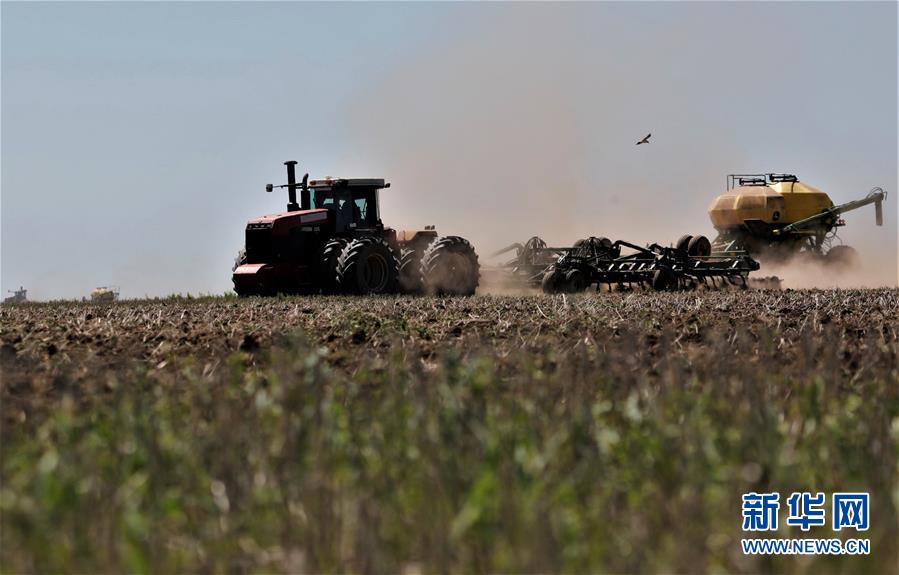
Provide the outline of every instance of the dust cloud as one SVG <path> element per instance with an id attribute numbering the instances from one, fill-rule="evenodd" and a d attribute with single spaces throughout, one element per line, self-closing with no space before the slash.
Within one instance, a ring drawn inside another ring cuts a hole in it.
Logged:
<path id="1" fill-rule="evenodd" d="M 723 191 L 726 173 L 796 170 L 801 178 L 828 191 L 827 159 L 807 159 L 820 151 L 806 148 L 823 137 L 794 138 L 793 148 L 772 147 L 770 134 L 805 113 L 806 104 L 787 100 L 782 109 L 746 113 L 769 103 L 769 88 L 762 83 L 698 91 L 696 86 L 743 63 L 775 73 L 782 67 L 795 74 L 812 69 L 801 61 L 807 52 L 785 53 L 779 41 L 773 48 L 762 41 L 750 47 L 728 41 L 726 27 L 702 27 L 703 6 L 660 6 L 645 18 L 626 6 L 609 3 L 593 5 L 462 6 L 429 46 L 379 73 L 366 92 L 347 106 L 347 126 L 354 144 L 341 163 L 357 173 L 385 175 L 394 185 L 383 193 L 381 213 L 385 224 L 401 229 L 436 224 L 440 234 L 464 235 L 474 243 L 483 264 L 497 264 L 515 254 L 493 259 L 488 254 L 537 234 L 551 245 L 566 246 L 583 237 L 602 236 L 635 242 L 671 245 L 682 233 L 716 236 L 705 213 L 711 200 Z M 888 209 L 888 227 L 879 229 L 858 250 L 868 257 L 869 274 L 851 279 L 871 285 L 896 285 L 895 209 Z M 777 13 L 775 7 L 736 7 L 727 13 L 747 28 Z M 808 271 L 762 269 L 764 275 L 779 274 L 795 286 L 836 281 Z M 849 185 L 866 182 L 877 175 L 859 174 Z M 634 146 L 648 132 L 654 133 L 649 145 Z M 632 31 L 652 26 L 666 22 L 634 38 Z M 871 227 L 866 221 L 857 226 L 857 237 Z M 597 37 L 614 51 L 595 49 Z M 802 77 L 806 85 L 830 80 Z M 800 18 L 784 26 L 805 26 Z M 895 157 L 888 173 L 895 179 Z"/>
<path id="2" fill-rule="evenodd" d="M 890 277 L 870 258 L 865 258 L 862 254 L 856 265 L 844 267 L 835 267 L 817 259 L 801 254 L 786 261 L 775 263 L 763 261 L 760 271 L 755 274 L 761 276 L 774 275 L 781 279 L 782 289 L 837 288 L 871 288 L 895 285 L 895 277 L 890 284 Z"/>
<path id="3" fill-rule="evenodd" d="M 414 59 L 387 75 L 353 111 L 353 124 L 373 154 L 371 169 L 388 175 L 394 186 L 382 195 L 382 218 L 396 227 L 436 224 L 440 233 L 464 235 L 473 241 L 481 255 L 538 233 L 549 240 L 570 242 L 577 223 L 577 200 L 590 192 L 585 151 L 576 108 L 559 101 L 559 90 L 566 90 L 566 69 L 556 65 L 558 53 L 533 40 L 528 31 L 535 28 L 515 19 L 503 19 L 491 33 L 488 25 L 468 43 L 451 43 Z"/>

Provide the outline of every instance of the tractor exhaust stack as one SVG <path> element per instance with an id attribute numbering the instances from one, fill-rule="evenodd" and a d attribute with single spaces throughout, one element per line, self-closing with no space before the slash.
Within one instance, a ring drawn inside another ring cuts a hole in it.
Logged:
<path id="1" fill-rule="evenodd" d="M 283 163 L 287 166 L 288 189 L 289 199 L 287 206 L 287 212 L 299 211 L 300 207 L 296 200 L 296 179 L 295 168 L 297 161 L 290 160 Z"/>
<path id="2" fill-rule="evenodd" d="M 290 160 L 283 163 L 287 166 L 288 183 L 284 185 L 280 185 L 266 184 L 266 192 L 271 192 L 276 188 L 288 188 L 289 201 L 287 205 L 287 212 L 299 211 L 302 205 L 307 210 L 310 202 L 308 187 L 308 173 L 305 174 L 300 184 L 296 184 L 296 173 L 295 168 L 297 161 Z M 299 205 L 296 200 L 296 190 L 299 186 L 301 190 L 301 202 Z"/>

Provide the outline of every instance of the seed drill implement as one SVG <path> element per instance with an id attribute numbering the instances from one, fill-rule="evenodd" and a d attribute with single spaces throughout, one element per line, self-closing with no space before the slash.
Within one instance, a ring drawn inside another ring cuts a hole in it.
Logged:
<path id="1" fill-rule="evenodd" d="M 583 291 L 593 285 L 600 287 L 605 284 L 609 289 L 626 289 L 638 286 L 661 291 L 691 289 L 701 286 L 716 288 L 730 286 L 746 287 L 748 274 L 759 269 L 759 264 L 747 254 L 729 256 L 712 253 L 710 241 L 703 236 L 689 237 L 677 247 L 666 247 L 654 243 L 644 247 L 626 241 L 592 237 L 578 242 L 545 271 L 541 280 L 541 287 L 545 293 L 575 293 Z"/>

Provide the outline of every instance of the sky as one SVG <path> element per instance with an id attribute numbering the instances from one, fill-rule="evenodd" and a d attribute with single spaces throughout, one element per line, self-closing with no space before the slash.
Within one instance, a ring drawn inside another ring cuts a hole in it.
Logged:
<path id="1" fill-rule="evenodd" d="M 839 236 L 862 253 L 866 285 L 897 284 L 897 3 L 488 3 L 2 3 L 0 8 L 0 282 L 3 292 L 24 285 L 33 299 L 80 298 L 99 285 L 117 286 L 125 297 L 179 293 L 222 293 L 230 289 L 230 270 L 248 218 L 283 210 L 287 194 L 265 194 L 264 184 L 285 182 L 283 161 L 293 159 L 312 176 L 385 177 L 393 186 L 382 193 L 381 219 L 399 230 L 435 224 L 440 233 L 470 237 L 484 262 L 490 252 L 537 234 L 563 246 L 589 235 L 668 244 L 684 233 L 715 235 L 705 211 L 732 172 L 788 172 L 828 193 L 838 203 L 861 197 L 876 185 L 888 190 L 884 227 L 875 227 L 872 207 L 848 214 Z M 633 145 L 651 131 L 650 146 Z"/>

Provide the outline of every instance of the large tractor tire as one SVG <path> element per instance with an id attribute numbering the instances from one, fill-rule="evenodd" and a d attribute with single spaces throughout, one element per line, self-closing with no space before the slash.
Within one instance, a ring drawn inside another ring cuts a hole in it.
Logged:
<path id="1" fill-rule="evenodd" d="M 422 255 L 420 269 L 425 291 L 430 294 L 441 295 L 474 295 L 479 283 L 479 267 L 478 258 L 474 249 L 468 241 L 458 236 L 445 236 L 433 241 Z"/>
<path id="2" fill-rule="evenodd" d="M 397 291 L 399 274 L 398 259 L 392 249 L 383 239 L 374 237 L 361 237 L 349 242 L 344 248 L 338 260 L 336 270 L 339 290 L 346 293 L 361 294 L 377 294 L 392 293 Z"/>
<path id="3" fill-rule="evenodd" d="M 690 242 L 693 238 L 693 236 L 687 234 L 680 237 L 675 244 L 675 249 L 680 252 L 684 254 L 688 254 L 688 247 Z"/>
<path id="4" fill-rule="evenodd" d="M 421 262 L 423 251 L 410 248 L 403 248 L 401 252 L 399 263 L 399 280 L 400 288 L 403 293 L 418 294 L 423 291 L 424 284 L 421 269 Z"/>
<path id="5" fill-rule="evenodd" d="M 325 243 L 319 258 L 319 278 L 318 283 L 324 293 L 336 293 L 338 290 L 338 274 L 337 270 L 339 258 L 349 241 L 345 238 L 334 238 Z"/>
<path id="6" fill-rule="evenodd" d="M 852 247 L 844 245 L 839 245 L 831 248 L 825 255 L 825 261 L 828 266 L 840 271 L 848 270 L 858 266 L 861 262 L 857 251 Z"/>

